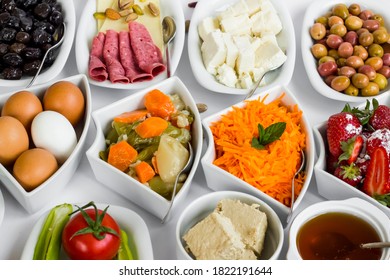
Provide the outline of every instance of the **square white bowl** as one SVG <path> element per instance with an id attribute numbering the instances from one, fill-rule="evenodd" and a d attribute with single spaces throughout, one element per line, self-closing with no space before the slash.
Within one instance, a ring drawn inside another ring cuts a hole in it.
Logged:
<path id="1" fill-rule="evenodd" d="M 313 130 L 318 158 L 314 166 L 314 172 L 319 194 L 325 198 L 334 200 L 339 199 L 345 199 L 355 197 L 363 199 L 373 204 L 378 207 L 390 218 L 390 208 L 383 205 L 370 196 L 343 181 L 332 174 L 328 173 L 326 170 L 327 136 L 326 132 L 327 128 L 327 120 L 313 126 Z M 384 104 L 390 107 L 390 96 L 386 95 L 383 99 L 378 100 L 379 104 Z M 366 102 L 353 107 L 365 108 Z"/>
<path id="2" fill-rule="evenodd" d="M 92 116 L 97 130 L 95 139 L 91 147 L 87 150 L 86 154 L 96 178 L 102 183 L 112 190 L 120 194 L 125 198 L 133 202 L 160 219 L 164 218 L 171 202 L 148 187 L 103 160 L 99 156 L 99 152 L 106 149 L 105 136 L 111 126 L 112 121 L 114 117 L 123 112 L 144 108 L 144 98 L 145 94 L 153 89 L 158 89 L 166 94 L 170 94 L 174 93 L 179 95 L 183 101 L 191 110 L 194 115 L 194 118 L 191 143 L 194 151 L 194 159 L 192 167 L 185 182 L 175 198 L 172 208 L 171 214 L 173 214 L 175 205 L 187 195 L 192 180 L 200 160 L 203 138 L 202 133 L 201 119 L 194 100 L 191 94 L 179 78 L 174 76 L 148 88 L 142 90 L 93 112 Z"/>
<path id="3" fill-rule="evenodd" d="M 205 174 L 208 187 L 216 191 L 222 191 L 226 190 L 243 192 L 254 195 L 265 202 L 276 211 L 284 224 L 290 208 L 244 181 L 217 166 L 213 164 L 216 156 L 215 146 L 213 136 L 210 127 L 211 123 L 220 120 L 221 116 L 232 110 L 232 107 L 243 107 L 246 103 L 243 101 L 214 114 L 204 119 L 202 123 L 205 130 L 205 134 L 208 145 L 204 155 L 201 160 L 201 163 Z M 304 183 L 300 194 L 295 201 L 294 206 L 294 210 L 298 207 L 302 200 L 309 186 L 313 171 L 315 152 L 315 147 L 312 129 L 305 113 L 303 112 L 301 120 L 303 129 L 306 135 L 306 146 L 305 150 L 306 162 L 305 167 L 306 179 Z M 260 96 L 269 95 L 264 102 L 269 103 L 278 98 L 284 93 L 285 94 L 282 100 L 283 105 L 289 106 L 297 104 L 299 109 L 302 110 L 302 108 L 292 92 L 286 86 L 276 86 L 268 90 L 263 91 L 256 96 L 251 98 L 250 100 L 258 98 Z"/>
<path id="4" fill-rule="evenodd" d="M 307 8 L 303 19 L 301 39 L 301 48 L 303 61 L 306 72 L 310 82 L 315 90 L 325 97 L 336 100 L 347 102 L 363 102 L 367 99 L 375 98 L 379 99 L 389 94 L 390 84 L 376 96 L 369 97 L 357 96 L 350 96 L 334 90 L 324 82 L 323 78 L 319 74 L 317 70 L 317 61 L 311 53 L 311 46 L 314 44 L 309 32 L 310 28 L 315 22 L 316 19 L 321 16 L 330 11 L 333 6 L 341 2 L 337 0 L 317 0 L 312 2 Z M 385 1 L 381 2 L 376 1 L 354 0 L 346 0 L 341 3 L 348 5 L 355 3 L 359 4 L 362 9 L 371 9 L 374 13 L 378 13 L 384 16 L 387 29 L 390 30 L 390 7 L 389 2 Z"/>
<path id="5" fill-rule="evenodd" d="M 135 260 L 153 260 L 153 250 L 149 231 L 145 222 L 138 214 L 131 210 L 120 206 L 110 205 L 109 206 L 107 213 L 113 217 L 121 229 L 125 231 L 128 236 L 129 242 L 129 246 Z M 22 260 L 31 260 L 33 259 L 35 247 L 41 230 L 47 216 L 50 210 L 47 210 L 38 220 L 33 227 L 24 247 L 21 257 Z M 67 259 L 66 254 L 61 247 L 60 255 L 60 259 Z M 107 204 L 97 203 L 96 206 L 102 210 L 108 206 Z M 76 204 L 81 208 L 85 203 L 83 204 Z"/>
<path id="6" fill-rule="evenodd" d="M 189 59 L 194 76 L 198 82 L 205 88 L 215 92 L 229 94 L 240 95 L 244 95 L 248 94 L 249 89 L 239 89 L 226 86 L 218 82 L 214 76 L 207 71 L 204 65 L 201 52 L 201 45 L 202 41 L 198 33 L 198 25 L 203 19 L 209 16 L 215 17 L 218 11 L 239 1 L 240 0 L 216 0 L 212 1 L 206 0 L 202 0 L 197 3 L 192 15 L 190 27 L 188 33 L 188 49 Z M 271 0 L 277 12 L 282 23 L 283 29 L 277 36 L 278 45 L 287 54 L 287 60 L 281 68 L 272 72 L 265 77 L 265 85 L 260 87 L 258 91 L 267 89 L 277 85 L 287 85 L 291 80 L 294 68 L 296 55 L 296 46 L 294 26 L 291 17 L 287 8 L 280 0 Z"/>
<path id="7" fill-rule="evenodd" d="M 193 260 L 193 259 L 186 249 L 186 245 L 183 237 L 187 231 L 203 219 L 212 212 L 213 212 L 219 201 L 223 199 L 236 199 L 249 205 L 254 204 L 260 205 L 260 210 L 266 214 L 268 223 L 264 245 L 264 248 L 260 257 L 261 260 L 275 260 L 279 258 L 284 240 L 284 232 L 280 218 L 272 208 L 264 201 L 254 196 L 244 193 L 232 191 L 222 191 L 218 192 L 213 192 L 199 197 L 186 207 L 180 216 L 176 226 L 176 252 L 178 260 Z"/>
<path id="8" fill-rule="evenodd" d="M 27 212 L 32 213 L 36 212 L 51 202 L 53 198 L 60 194 L 64 189 L 72 177 L 78 166 L 83 155 L 83 150 L 91 118 L 91 93 L 88 81 L 85 75 L 80 74 L 60 80 L 69 81 L 77 85 L 81 90 L 84 96 L 85 102 L 85 111 L 83 119 L 77 126 L 75 129 L 78 141 L 76 147 L 68 158 L 50 178 L 33 190 L 28 193 L 4 166 L 0 164 L 0 181 L 16 200 L 25 208 Z M 35 86 L 27 89 L 36 95 L 42 100 L 45 91 L 53 82 L 48 83 Z M 0 108 L 10 96 L 17 91 L 14 91 L 0 96 Z"/>
<path id="9" fill-rule="evenodd" d="M 76 25 L 76 15 L 74 6 L 73 1 L 63 0 L 57 0 L 57 2 L 61 4 L 64 15 L 64 21 L 66 25 L 66 31 L 64 35 L 64 40 L 61 46 L 60 46 L 58 54 L 53 64 L 49 67 L 45 69 L 39 74 L 34 83 L 35 85 L 39 84 L 46 83 L 54 78 L 59 75 L 68 59 L 73 43 L 75 35 Z M 12 80 L 0 79 L 0 87 L 26 87 L 30 82 L 33 76 L 29 76 L 23 75 L 20 80 Z"/>
<path id="10" fill-rule="evenodd" d="M 77 31 L 75 46 L 76 60 L 78 72 L 86 74 L 90 83 L 96 86 L 108 88 L 133 90 L 137 90 L 152 86 L 162 81 L 167 78 L 167 72 L 165 71 L 152 79 L 154 80 L 135 83 L 124 84 L 118 83 L 113 83 L 108 80 L 101 82 L 91 79 L 88 74 L 90 50 L 94 36 L 98 33 L 96 20 L 93 16 L 94 11 L 96 13 L 97 1 L 87 1 L 81 16 Z M 176 26 L 176 35 L 169 48 L 170 52 L 170 63 L 171 75 L 173 75 L 177 68 L 183 51 L 185 38 L 185 20 L 183 11 L 181 7 L 177 7 L 177 1 L 170 1 L 160 0 L 161 18 L 162 19 L 166 16 L 170 16 L 175 20 Z M 165 57 L 165 53 L 161 54 Z"/>

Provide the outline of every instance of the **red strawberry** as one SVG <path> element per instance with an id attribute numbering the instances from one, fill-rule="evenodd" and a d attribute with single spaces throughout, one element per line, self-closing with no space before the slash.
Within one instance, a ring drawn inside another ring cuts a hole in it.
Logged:
<path id="1" fill-rule="evenodd" d="M 387 152 L 388 156 L 390 153 L 390 130 L 388 129 L 381 129 L 374 131 L 367 140 L 367 144 L 366 149 L 368 155 L 371 155 L 375 149 L 375 148 L 380 147 L 384 147 Z"/>
<path id="2" fill-rule="evenodd" d="M 341 143 L 342 141 L 346 141 L 351 138 L 361 133 L 362 131 L 362 126 L 358 118 L 354 115 L 350 113 L 346 112 L 340 112 L 329 117 L 328 121 L 327 132 L 327 137 L 329 148 L 330 153 L 334 156 L 338 157 L 342 154 Z"/>
<path id="3" fill-rule="evenodd" d="M 386 194 L 390 192 L 389 177 L 389 158 L 386 149 L 383 147 L 378 147 L 373 150 L 367 172 L 364 181 L 363 187 L 363 191 L 370 196 L 374 197 L 377 195 L 382 195 Z"/>
<path id="4" fill-rule="evenodd" d="M 355 187 L 361 182 L 362 178 L 361 174 L 360 173 L 360 169 L 353 163 L 349 165 L 341 165 L 337 167 L 334 173 L 335 176 L 347 183 Z"/>
<path id="5" fill-rule="evenodd" d="M 390 109 L 388 106 L 384 105 L 380 105 L 374 110 L 373 114 L 369 120 L 369 123 L 375 130 L 380 129 L 386 128 L 390 129 Z"/>
<path id="6" fill-rule="evenodd" d="M 365 175 L 367 171 L 370 160 L 369 156 L 365 155 L 364 157 L 358 157 L 358 158 L 355 163 L 358 168 L 360 169 L 360 174 L 363 176 L 361 177 L 365 177 Z"/>
<path id="7" fill-rule="evenodd" d="M 338 165 L 338 158 L 332 155 L 333 154 L 328 154 L 326 158 L 326 169 L 328 173 L 334 174 L 335 170 Z"/>
<path id="8" fill-rule="evenodd" d="M 355 162 L 359 155 L 364 143 L 363 137 L 359 135 L 357 135 L 345 141 L 341 141 L 341 148 L 343 152 L 338 158 L 339 162 L 345 160 L 350 164 Z"/>

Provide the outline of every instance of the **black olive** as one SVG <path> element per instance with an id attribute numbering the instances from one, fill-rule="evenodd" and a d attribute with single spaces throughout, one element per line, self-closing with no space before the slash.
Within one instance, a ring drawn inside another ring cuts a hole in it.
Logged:
<path id="1" fill-rule="evenodd" d="M 16 35 L 17 31 L 14 29 L 6 27 L 0 30 L 0 41 L 6 42 L 10 42 L 13 41 Z"/>
<path id="2" fill-rule="evenodd" d="M 31 38 L 29 33 L 23 31 L 19 31 L 16 35 L 15 39 L 16 41 L 17 42 L 26 44 L 30 41 L 30 37 Z"/>
<path id="3" fill-rule="evenodd" d="M 45 3 L 51 5 L 49 6 L 55 5 L 57 1 L 55 0 L 43 0 L 40 2 Z"/>
<path id="4" fill-rule="evenodd" d="M 1 58 L 4 54 L 8 53 L 9 45 L 4 43 L 0 43 L 0 56 Z"/>
<path id="5" fill-rule="evenodd" d="M 34 26 L 36 30 L 37 29 L 40 29 L 45 31 L 49 33 L 49 34 L 53 34 L 55 30 L 55 27 L 50 23 L 46 21 L 38 21 L 40 22 L 35 22 Z"/>
<path id="6" fill-rule="evenodd" d="M 55 25 L 56 26 L 60 26 L 58 25 L 62 24 L 63 20 L 63 16 L 61 12 L 57 11 L 53 11 L 49 18 L 49 21 Z"/>
<path id="7" fill-rule="evenodd" d="M 49 4 L 43 3 L 39 4 L 34 8 L 34 14 L 39 18 L 44 19 L 48 17 L 50 15 L 51 11 L 51 6 L 50 8 Z"/>
<path id="8" fill-rule="evenodd" d="M 10 66 L 17 67 L 22 65 L 23 64 L 23 60 L 21 56 L 15 53 L 6 53 L 2 58 L 3 62 L 8 65 Z"/>
<path id="9" fill-rule="evenodd" d="M 52 9 L 53 13 L 55 11 L 57 11 L 61 13 L 62 11 L 62 7 L 60 3 L 56 3 L 53 7 L 52 5 Z"/>
<path id="10" fill-rule="evenodd" d="M 19 68 L 14 68 L 8 67 L 10 68 L 5 68 L 2 73 L 3 78 L 9 80 L 19 80 L 22 76 L 23 73 L 21 69 Z"/>
<path id="11" fill-rule="evenodd" d="M 52 39 L 52 37 L 49 33 L 45 31 L 40 29 L 35 29 L 37 30 L 34 30 L 32 35 L 33 41 L 36 44 L 41 45 L 47 43 L 51 43 Z"/>
<path id="12" fill-rule="evenodd" d="M 26 63 L 23 66 L 23 72 L 28 75 L 34 75 L 37 71 L 39 68 L 41 61 L 42 60 L 34 60 L 34 61 Z"/>
<path id="13" fill-rule="evenodd" d="M 5 26 L 8 22 L 11 16 L 10 13 L 6 12 L 4 12 L 0 14 L 0 24 L 1 26 Z"/>
<path id="14" fill-rule="evenodd" d="M 23 1 L 22 1 L 21 5 L 25 10 L 34 6 L 38 3 L 38 0 L 25 0 Z"/>
<path id="15" fill-rule="evenodd" d="M 24 17 L 28 14 L 25 11 L 19 8 L 15 8 L 12 12 L 12 15 L 18 17 L 20 20 L 23 16 Z"/>
<path id="16" fill-rule="evenodd" d="M 21 54 L 22 52 L 26 47 L 26 45 L 22 43 L 13 43 L 11 46 L 10 44 L 9 51 L 14 53 Z"/>
<path id="17" fill-rule="evenodd" d="M 10 12 L 11 11 L 16 8 L 16 2 L 15 4 L 14 0 L 2 0 L 1 3 L 1 7 L 2 9 Z"/>
<path id="18" fill-rule="evenodd" d="M 33 60 L 40 59 L 43 54 L 40 48 L 30 47 L 26 47 L 23 51 L 23 56 L 24 56 L 26 60 L 31 61 Z"/>
<path id="19" fill-rule="evenodd" d="M 22 17 L 20 20 L 20 26 L 22 31 L 30 32 L 32 30 L 33 24 L 33 19 L 30 17 Z"/>
<path id="20" fill-rule="evenodd" d="M 13 28 L 17 30 L 19 29 L 20 25 L 20 19 L 18 17 L 14 16 L 10 16 L 9 20 L 8 21 L 5 26 L 8 27 Z"/>

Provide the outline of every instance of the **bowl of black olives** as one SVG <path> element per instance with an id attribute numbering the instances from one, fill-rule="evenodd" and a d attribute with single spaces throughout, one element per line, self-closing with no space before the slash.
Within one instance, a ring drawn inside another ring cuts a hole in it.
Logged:
<path id="1" fill-rule="evenodd" d="M 380 98 L 388 94 L 390 87 L 388 80 L 390 76 L 390 3 L 378 3 L 374 1 L 369 2 L 362 0 L 349 0 L 341 2 L 337 0 L 328 1 L 320 0 L 310 4 L 305 13 L 302 31 L 302 56 L 308 77 L 314 89 L 321 94 L 332 99 L 348 102 L 363 102 L 367 99 Z"/>
<path id="2" fill-rule="evenodd" d="M 64 36 L 64 40 L 61 46 L 48 54 L 41 71 L 35 83 L 39 84 L 53 79 L 60 73 L 66 62 L 72 46 L 75 32 L 76 19 L 73 1 L 59 0 L 2 0 L 0 3 L 0 86 L 12 87 L 13 86 L 27 86 L 37 71 L 47 50 L 55 43 L 56 39 L 54 35 L 63 22 L 66 24 L 66 30 L 62 36 Z"/>

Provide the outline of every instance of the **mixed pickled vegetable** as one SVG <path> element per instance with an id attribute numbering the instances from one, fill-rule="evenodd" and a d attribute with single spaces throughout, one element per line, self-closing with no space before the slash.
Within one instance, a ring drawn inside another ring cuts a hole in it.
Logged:
<path id="1" fill-rule="evenodd" d="M 189 159 L 189 152 L 186 144 L 191 140 L 191 125 L 193 122 L 194 116 L 191 111 L 177 94 L 168 95 L 156 89 L 145 94 L 144 101 L 145 108 L 128 112 L 121 113 L 113 119 L 112 126 L 106 136 L 106 149 L 99 154 L 100 158 L 142 183 L 169 200 L 171 198 L 174 184 L 176 178 Z M 177 191 L 182 187 L 187 175 L 183 174 L 178 180 Z"/>

